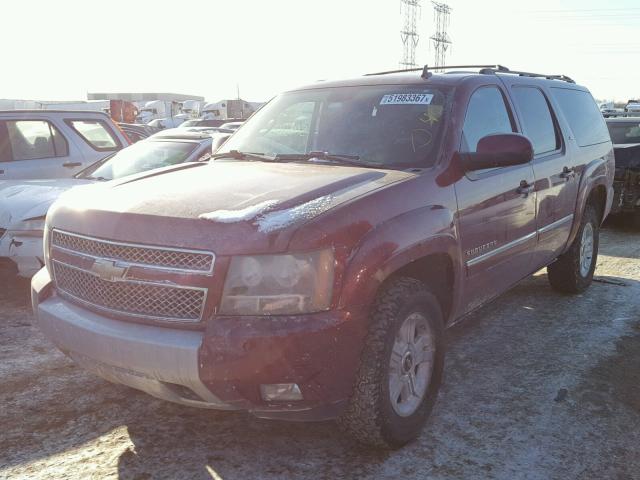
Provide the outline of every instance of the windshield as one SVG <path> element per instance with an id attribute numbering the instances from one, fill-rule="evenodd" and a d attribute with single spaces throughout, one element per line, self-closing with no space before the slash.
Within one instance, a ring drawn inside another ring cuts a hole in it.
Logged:
<path id="1" fill-rule="evenodd" d="M 111 180 L 157 168 L 183 163 L 197 147 L 198 143 L 171 141 L 141 141 L 118 152 L 106 160 L 98 162 L 84 171 L 77 178 L 90 178 Z"/>
<path id="2" fill-rule="evenodd" d="M 377 85 L 303 90 L 280 95 L 255 114 L 242 128 L 225 143 L 220 153 L 232 151 L 259 153 L 270 156 L 304 154 L 312 152 L 326 152 L 336 155 L 347 155 L 355 157 L 364 164 L 393 167 L 418 166 L 431 166 L 436 159 L 446 114 L 446 89 L 421 86 L 410 86 Z"/>
<path id="3" fill-rule="evenodd" d="M 640 143 L 640 121 L 633 122 L 612 122 L 607 124 L 612 142 L 615 144 L 631 144 Z"/>

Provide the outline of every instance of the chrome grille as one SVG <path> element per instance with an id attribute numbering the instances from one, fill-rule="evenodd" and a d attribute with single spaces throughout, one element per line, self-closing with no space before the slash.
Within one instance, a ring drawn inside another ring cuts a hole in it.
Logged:
<path id="1" fill-rule="evenodd" d="M 90 256 L 115 260 L 120 260 L 132 264 L 168 269 L 196 272 L 212 272 L 214 259 L 213 253 L 192 251 L 180 249 L 172 249 L 143 245 L 135 245 L 104 240 L 53 230 L 51 242 L 53 247 L 59 248 Z"/>
<path id="2" fill-rule="evenodd" d="M 203 311 L 206 298 L 206 290 L 201 288 L 167 286 L 149 283 L 128 281 L 120 281 L 112 282 L 104 280 L 93 274 L 78 268 L 54 261 L 53 265 L 55 282 L 58 292 L 88 305 L 113 312 L 130 316 L 145 317 L 160 320 L 183 321 L 199 321 Z"/>

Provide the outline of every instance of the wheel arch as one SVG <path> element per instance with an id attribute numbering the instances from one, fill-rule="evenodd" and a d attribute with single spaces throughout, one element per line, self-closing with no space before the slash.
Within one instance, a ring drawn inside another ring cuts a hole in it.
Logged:
<path id="1" fill-rule="evenodd" d="M 349 260 L 345 275 L 345 282 L 340 298 L 340 305 L 371 305 L 381 288 L 391 279 L 403 276 L 419 280 L 426 284 L 439 301 L 446 324 L 450 319 L 459 300 L 461 269 L 459 248 L 453 224 L 453 212 L 443 208 L 426 207 L 402 214 L 369 233 Z"/>

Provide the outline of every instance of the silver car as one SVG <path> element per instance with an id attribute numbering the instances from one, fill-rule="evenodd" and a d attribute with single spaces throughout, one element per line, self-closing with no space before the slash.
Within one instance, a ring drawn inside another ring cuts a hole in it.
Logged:
<path id="1" fill-rule="evenodd" d="M 94 184 L 110 180 L 116 180 L 160 168 L 166 168 L 186 162 L 196 162 L 208 160 L 211 155 L 214 136 L 206 133 L 177 131 L 173 134 L 166 131 L 141 141 L 90 166 L 72 178 L 64 179 L 13 181 L 0 182 L 0 268 L 17 268 L 18 275 L 30 278 L 43 264 L 43 233 L 46 214 L 52 203 L 61 195 L 73 188 L 98 188 Z"/>
<path id="2" fill-rule="evenodd" d="M 129 145 L 129 141 L 106 113 L 89 111 L 28 110 L 15 110 L 11 111 L 0 111 L 0 180 L 68 178 L 97 161 Z"/>

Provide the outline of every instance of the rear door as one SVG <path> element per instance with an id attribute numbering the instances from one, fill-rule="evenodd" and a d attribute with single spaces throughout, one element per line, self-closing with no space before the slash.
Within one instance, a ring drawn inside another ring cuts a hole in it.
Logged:
<path id="1" fill-rule="evenodd" d="M 576 177 L 576 157 L 571 150 L 567 152 L 567 144 L 562 135 L 558 120 L 546 93 L 537 86 L 511 82 L 505 78 L 505 83 L 509 84 L 510 93 L 517 111 L 522 133 L 530 139 L 534 148 L 534 159 L 532 164 L 535 177 L 535 187 L 537 198 L 537 212 L 536 219 L 538 238 L 534 259 L 535 267 L 545 265 L 555 258 L 565 246 L 570 233 L 577 198 L 578 184 Z"/>
<path id="2" fill-rule="evenodd" d="M 55 124 L 47 119 L 37 118 L 9 118 L 0 121 L 0 180 L 9 179 L 27 179 L 68 177 L 72 175 L 82 164 L 82 155 L 78 149 L 73 146 Z"/>
<path id="3" fill-rule="evenodd" d="M 534 248 L 536 239 L 534 176 L 531 164 L 467 172 L 455 185 L 458 207 L 458 225 L 462 250 L 465 260 L 468 286 L 466 312 L 499 294 L 530 273 L 530 251 Z M 470 96 L 466 112 L 460 152 L 474 152 L 480 139 L 488 134 L 517 132 L 517 127 L 511 105 L 501 85 L 497 84 L 477 88 Z"/>

